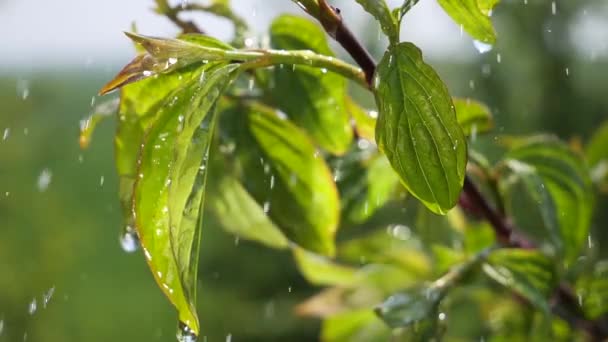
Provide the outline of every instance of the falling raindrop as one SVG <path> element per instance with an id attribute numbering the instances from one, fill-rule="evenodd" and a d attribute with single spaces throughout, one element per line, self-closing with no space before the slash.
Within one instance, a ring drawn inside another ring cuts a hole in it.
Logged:
<path id="1" fill-rule="evenodd" d="M 4 132 L 3 133 L 3 139 L 4 141 L 7 140 L 8 136 L 9 138 L 10 132 L 10 128 L 5 128 Z"/>
<path id="2" fill-rule="evenodd" d="M 555 1 L 553 1 L 551 5 L 551 11 L 552 15 L 556 15 L 557 11 L 557 6 Z"/>
<path id="3" fill-rule="evenodd" d="M 569 68 L 565 68 L 565 72 L 566 76 L 569 76 L 570 72 L 569 73 Z"/>
<path id="4" fill-rule="evenodd" d="M 139 247 L 140 243 L 139 244 L 139 239 L 136 232 L 133 227 L 127 225 L 124 229 L 120 237 L 120 244 L 122 248 L 125 252 L 132 253 L 136 251 Z"/>
<path id="5" fill-rule="evenodd" d="M 52 297 L 55 291 L 55 287 L 53 285 L 47 292 L 43 294 L 43 308 L 47 309 L 46 308 Z"/>
<path id="6" fill-rule="evenodd" d="M 387 229 L 387 233 L 393 237 L 400 240 L 408 240 L 411 236 L 411 229 L 408 227 L 404 225 L 397 224 L 395 225 L 390 225 Z"/>
<path id="7" fill-rule="evenodd" d="M 232 340 L 232 335 L 230 334 L 229 333 L 226 337 L 226 342 L 231 342 Z"/>
<path id="8" fill-rule="evenodd" d="M 51 182 L 52 177 L 52 173 L 48 168 L 44 168 L 46 169 L 43 169 L 38 178 L 37 183 L 37 187 L 40 192 L 44 192 L 47 189 Z"/>
<path id="9" fill-rule="evenodd" d="M 292 288 L 290 285 L 288 288 L 288 292 L 291 293 L 292 292 Z"/>
<path id="10" fill-rule="evenodd" d="M 105 182 L 105 177 L 102 175 L 100 178 L 100 186 L 103 186 Z"/>
<path id="11" fill-rule="evenodd" d="M 439 313 L 438 317 L 440 321 L 444 321 L 446 318 L 446 314 L 442 312 L 440 313 Z"/>
<path id="12" fill-rule="evenodd" d="M 176 337 L 177 337 L 178 342 L 196 342 L 197 338 L 196 334 L 185 324 L 181 322 L 180 322 Z"/>
<path id="13" fill-rule="evenodd" d="M 493 48 L 494 47 L 490 44 L 485 43 L 477 40 L 473 40 L 473 44 L 476 49 L 480 54 L 484 54 L 492 50 Z"/>
<path id="14" fill-rule="evenodd" d="M 0 321 L 0 335 L 1 337 L 4 329 L 4 321 L 2 318 Z"/>
<path id="15" fill-rule="evenodd" d="M 30 91 L 29 81 L 20 79 L 22 80 L 17 80 L 17 90 L 18 96 L 19 96 L 24 100 L 25 100 L 29 97 Z"/>
<path id="16" fill-rule="evenodd" d="M 496 57 L 497 59 L 497 63 L 501 63 L 502 59 L 501 54 L 499 53 L 497 53 Z"/>
<path id="17" fill-rule="evenodd" d="M 32 315 L 37 311 L 37 302 L 36 298 L 33 298 L 31 302 L 29 303 L 28 308 L 28 312 L 31 316 Z"/>

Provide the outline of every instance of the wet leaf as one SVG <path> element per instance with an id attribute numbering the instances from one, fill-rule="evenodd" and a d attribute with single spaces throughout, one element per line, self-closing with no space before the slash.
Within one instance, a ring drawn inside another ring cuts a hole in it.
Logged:
<path id="1" fill-rule="evenodd" d="M 536 306 L 546 312 L 550 312 L 548 301 L 549 297 L 558 283 L 558 279 L 553 261 L 540 252 L 535 250 L 513 249 L 498 249 L 489 254 L 487 261 L 483 266 L 484 272 L 493 279 L 504 286 L 516 292 L 528 300 Z"/>
<path id="2" fill-rule="evenodd" d="M 226 171 L 222 169 L 218 169 L 212 175 L 213 182 L 210 183 L 208 206 L 213 212 L 218 220 L 227 231 L 243 238 L 259 242 L 269 247 L 283 249 L 288 247 L 288 241 L 281 231 L 271 220 L 266 214 L 262 208 L 235 177 L 230 175 L 221 175 Z"/>
<path id="3" fill-rule="evenodd" d="M 294 257 L 297 265 L 302 275 L 310 282 L 315 285 L 325 285 L 350 286 L 356 283 L 356 275 L 357 269 L 342 265 L 339 264 L 323 256 L 318 255 L 297 247 L 293 249 Z"/>
<path id="4" fill-rule="evenodd" d="M 423 202 L 429 209 L 438 214 L 444 214 L 456 204 L 463 184 L 467 155 L 465 138 L 457 120 L 452 102 L 446 87 L 433 69 L 423 61 L 420 50 L 411 43 L 401 43 L 390 48 L 380 63 L 374 80 L 376 101 L 380 110 L 376 130 L 376 140 L 381 151 L 385 153 L 392 166 L 397 172 L 408 191 Z"/>
<path id="5" fill-rule="evenodd" d="M 344 154 L 352 141 L 353 135 L 344 101 L 346 94 L 346 80 L 338 74 L 321 69 L 304 66 L 280 66 L 275 68 L 273 75 L 274 83 L 272 94 L 275 104 L 283 111 L 297 124 L 305 129 L 319 146 L 334 154 Z M 274 48 L 290 50 L 311 50 L 317 53 L 329 56 L 334 56 L 327 43 L 324 32 L 320 27 L 306 19 L 289 15 L 283 15 L 273 21 L 270 32 L 271 43 Z"/>
<path id="6" fill-rule="evenodd" d="M 464 30 L 477 40 L 489 44 L 494 44 L 496 39 L 496 34 L 491 21 L 488 15 L 490 9 L 499 1 L 495 0 L 461 0 L 457 1 L 449 0 L 437 0 L 441 6 L 456 23 L 462 26 Z"/>
<path id="7" fill-rule="evenodd" d="M 372 15 L 380 24 L 382 30 L 387 36 L 392 43 L 397 43 L 399 39 L 399 29 L 397 21 L 395 17 L 394 17 L 385 0 L 356 0 L 364 9 L 364 10 Z"/>
<path id="8" fill-rule="evenodd" d="M 304 248 L 329 256 L 335 253 L 334 237 L 338 226 L 340 205 L 336 187 L 326 163 L 318 154 L 308 136 L 291 122 L 279 117 L 277 113 L 265 107 L 257 105 L 250 108 L 247 114 L 250 131 L 262 152 L 264 160 L 270 165 L 272 174 L 276 177 L 275 185 L 270 189 L 269 206 L 269 215 L 277 225 L 281 228 L 288 238 Z"/>
<path id="9" fill-rule="evenodd" d="M 453 101 L 455 108 L 458 122 L 466 135 L 469 136 L 473 136 L 479 133 L 487 132 L 493 128 L 493 121 L 489 108 L 480 102 L 466 98 L 454 98 Z"/>
<path id="10" fill-rule="evenodd" d="M 200 71 L 206 74 L 203 83 L 198 76 L 183 84 L 169 94 L 161 105 L 157 107 L 158 112 L 147 130 L 138 158 L 137 177 L 135 181 L 132 210 L 135 217 L 135 224 L 147 261 L 157 283 L 178 311 L 179 320 L 198 336 L 199 326 L 196 310 L 196 277 L 201 218 L 202 214 L 200 210 L 204 199 L 208 153 L 215 122 L 215 104 L 224 90 L 236 76 L 237 65 L 217 65 Z"/>
<path id="11" fill-rule="evenodd" d="M 505 159 L 513 172 L 522 177 L 529 183 L 528 190 L 536 193 L 536 197 L 541 201 L 542 214 L 550 233 L 555 228 L 551 228 L 557 221 L 559 228 L 559 234 L 563 248 L 566 264 L 574 261 L 587 237 L 591 218 L 593 203 L 593 195 L 589 173 L 582 158 L 569 149 L 567 145 L 554 138 L 546 137 L 534 137 L 520 142 L 506 155 Z M 536 173 L 540 179 L 531 180 L 529 173 Z M 546 201 L 547 191 L 552 201 Z"/>
<path id="12" fill-rule="evenodd" d="M 430 286 L 428 287 L 416 288 L 396 294 L 390 297 L 376 309 L 376 313 L 392 328 L 407 327 L 411 325 L 424 320 L 429 317 L 436 317 L 438 305 L 444 294 L 442 290 Z"/>

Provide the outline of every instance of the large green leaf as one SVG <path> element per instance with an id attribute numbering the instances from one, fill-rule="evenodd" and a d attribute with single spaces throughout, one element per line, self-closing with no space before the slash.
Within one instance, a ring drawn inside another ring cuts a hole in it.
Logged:
<path id="1" fill-rule="evenodd" d="M 493 44 L 496 39 L 496 34 L 491 21 L 488 15 L 490 10 L 499 1 L 495 0 L 438 0 L 439 4 L 448 14 L 458 24 L 475 39 L 488 44 Z"/>
<path id="2" fill-rule="evenodd" d="M 196 277 L 201 218 L 201 208 L 205 193 L 206 171 L 208 152 L 215 123 L 214 109 L 217 101 L 224 90 L 237 75 L 238 65 L 214 65 L 197 71 L 198 75 L 169 93 L 161 105 L 156 107 L 157 113 L 145 132 L 145 137 L 138 156 L 137 175 L 134 185 L 132 210 L 135 217 L 135 224 L 147 261 L 157 283 L 178 311 L 179 320 L 195 334 L 199 334 L 199 324 L 196 312 Z M 204 71 L 205 78 L 200 77 Z"/>
<path id="3" fill-rule="evenodd" d="M 394 17 L 385 0 L 356 0 L 364 9 L 366 11 L 376 18 L 376 19 L 380 24 L 382 31 L 388 36 L 389 40 L 393 43 L 397 43 L 399 39 L 399 27 L 396 18 Z"/>
<path id="4" fill-rule="evenodd" d="M 376 139 L 380 148 L 386 155 L 392 166 L 396 170 L 407 189 L 435 213 L 444 214 L 456 204 L 464 179 L 467 154 L 465 137 L 458 123 L 452 102 L 446 87 L 433 69 L 423 61 L 421 51 L 411 43 L 401 43 L 389 48 L 378 67 L 374 82 L 376 101 L 380 110 L 376 130 Z"/>
<path id="5" fill-rule="evenodd" d="M 335 253 L 334 238 L 338 225 L 340 207 L 338 193 L 330 171 L 306 134 L 289 121 L 279 117 L 277 113 L 265 107 L 253 105 L 248 112 L 248 123 L 250 131 L 261 150 L 265 161 L 269 164 L 276 179 L 270 190 L 269 209 L 269 215 L 284 232 L 288 238 L 303 247 L 322 254 L 331 256 Z"/>
<path id="6" fill-rule="evenodd" d="M 295 122 L 306 130 L 321 147 L 334 154 L 342 154 L 348 149 L 353 137 L 348 114 L 345 108 L 344 100 L 346 93 L 346 81 L 341 76 L 326 70 L 305 66 L 281 66 L 276 68 L 273 74 L 274 80 L 274 87 L 272 92 L 274 103 Z M 327 43 L 324 31 L 315 24 L 303 18 L 284 14 L 273 21 L 270 32 L 271 43 L 274 48 L 290 50 L 311 50 L 317 53 L 329 56 L 334 56 Z"/>
<path id="7" fill-rule="evenodd" d="M 528 190 L 538 198 L 544 222 L 550 232 L 555 231 L 555 221 L 559 226 L 558 230 L 562 247 L 558 243 L 557 248 L 563 247 L 566 263 L 572 262 L 578 254 L 587 237 L 591 218 L 593 203 L 593 195 L 589 173 L 582 158 L 569 149 L 567 145 L 554 138 L 536 137 L 524 141 L 507 153 L 504 159 L 516 176 L 521 176 L 528 184 Z M 530 173 L 537 174 L 540 179 L 531 179 Z M 549 201 L 546 192 L 549 194 L 551 201 Z"/>
<path id="8" fill-rule="evenodd" d="M 535 250 L 513 249 L 500 249 L 494 251 L 488 256 L 487 261 L 483 266 L 485 273 L 497 282 L 514 291 L 530 301 L 533 304 L 546 312 L 550 312 L 548 301 L 549 297 L 557 285 L 558 280 L 553 261 L 540 252 Z"/>
<path id="9" fill-rule="evenodd" d="M 483 133 L 488 131 L 493 127 L 493 123 L 491 113 L 488 107 L 477 101 L 466 98 L 454 98 L 453 101 L 454 104 L 458 122 L 467 136 L 474 136 L 478 133 Z"/>
<path id="10" fill-rule="evenodd" d="M 243 238 L 260 242 L 270 247 L 283 249 L 288 247 L 288 241 L 280 230 L 265 213 L 263 209 L 247 191 L 235 176 L 223 174 L 227 171 L 223 168 L 219 168 L 211 172 L 213 181 L 210 184 L 208 206 L 213 212 L 216 218 L 226 230 Z"/>

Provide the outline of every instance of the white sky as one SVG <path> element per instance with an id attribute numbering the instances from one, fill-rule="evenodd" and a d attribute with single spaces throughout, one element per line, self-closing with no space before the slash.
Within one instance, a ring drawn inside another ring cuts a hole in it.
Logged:
<path id="1" fill-rule="evenodd" d="M 64 67 L 105 67 L 109 65 L 122 64 L 132 56 L 133 51 L 122 31 L 129 30 L 132 22 L 136 22 L 140 33 L 164 37 L 176 33 L 175 28 L 165 19 L 152 12 L 153 0 L 147 0 L 0 0 L 0 70 Z M 435 1 L 423 1 L 408 15 L 402 38 L 417 43 L 429 58 L 450 55 L 450 58 L 469 58 L 475 54 L 469 38 L 461 35 L 460 30 L 441 10 Z M 238 12 L 249 21 L 256 34 L 262 34 L 271 19 L 279 13 L 287 11 L 301 13 L 298 7 L 289 0 L 232 0 Z M 331 1 L 340 7 L 354 30 L 365 28 L 364 21 L 369 18 L 353 0 Z M 213 35 L 223 38 L 229 37 L 229 25 L 222 21 L 205 16 L 198 16 L 199 24 Z M 388 1 L 394 6 L 399 4 L 400 0 Z"/>

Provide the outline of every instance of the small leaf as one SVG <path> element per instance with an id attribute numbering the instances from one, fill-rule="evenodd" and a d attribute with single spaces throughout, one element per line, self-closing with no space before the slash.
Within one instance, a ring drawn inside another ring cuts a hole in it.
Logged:
<path id="1" fill-rule="evenodd" d="M 455 22 L 462 26 L 466 32 L 470 34 L 475 39 L 488 44 L 494 44 L 496 39 L 496 33 L 488 15 L 490 9 L 499 1 L 495 0 L 461 0 L 457 1 L 449 0 L 437 0 L 441 6 Z"/>
<path id="2" fill-rule="evenodd" d="M 196 280 L 202 204 L 204 200 L 208 151 L 215 124 L 214 107 L 220 95 L 236 76 L 237 65 L 216 66 L 198 71 L 207 73 L 204 82 L 200 83 L 200 77 L 196 77 L 171 92 L 158 110 L 154 121 L 146 131 L 145 138 L 138 158 L 137 177 L 134 184 L 133 207 L 136 228 L 148 263 L 156 281 L 178 311 L 179 320 L 195 334 L 199 334 L 199 324 L 196 312 Z"/>
<path id="3" fill-rule="evenodd" d="M 479 133 L 483 133 L 489 131 L 493 126 L 492 116 L 490 110 L 483 104 L 472 99 L 454 98 L 453 101 L 455 108 L 458 122 L 467 136 L 473 136 Z"/>
<path id="4" fill-rule="evenodd" d="M 349 286 L 356 284 L 356 275 L 357 269 L 335 263 L 323 256 L 318 255 L 297 247 L 293 249 L 294 258 L 300 271 L 305 278 L 314 285 Z"/>
<path id="5" fill-rule="evenodd" d="M 279 226 L 289 239 L 306 248 L 324 255 L 332 256 L 335 252 L 334 239 L 339 219 L 339 199 L 336 187 L 325 161 L 318 154 L 308 137 L 297 127 L 289 121 L 282 119 L 273 111 L 261 106 L 255 106 L 248 112 L 248 123 L 250 131 L 263 153 L 264 158 L 272 168 L 272 172 L 276 177 L 276 183 L 270 192 L 269 215 Z"/>
<path id="6" fill-rule="evenodd" d="M 392 166 L 397 172 L 408 191 L 423 202 L 429 209 L 438 214 L 444 214 L 456 204 L 464 181 L 467 154 L 465 137 L 458 123 L 452 102 L 446 87 L 432 68 L 423 62 L 420 50 L 411 43 L 401 43 L 389 48 L 379 65 L 375 78 L 375 95 L 379 110 L 379 115 L 376 130 L 376 138 L 379 147 L 386 155 Z"/>
<path id="7" fill-rule="evenodd" d="M 548 299 L 558 282 L 558 280 L 553 261 L 538 251 L 533 250 L 515 249 L 500 249 L 491 252 L 487 258 L 487 262 L 482 266 L 485 273 L 493 279 L 504 286 L 516 292 L 528 300 L 533 304 L 546 312 L 550 312 Z"/>
<path id="8" fill-rule="evenodd" d="M 567 145 L 554 138 L 546 137 L 534 137 L 519 142 L 504 158 L 515 174 L 528 179 L 527 182 L 532 182 L 528 173 L 533 172 L 539 176 L 541 180 L 535 180 L 527 190 L 537 192 L 535 196 L 541 201 L 546 199 L 545 189 L 551 197 L 551 201 L 541 203 L 543 218 L 551 233 L 556 220 L 559 226 L 559 234 L 565 257 L 566 265 L 575 260 L 586 239 L 590 224 L 593 204 L 593 195 L 589 173 L 582 159 L 569 149 Z"/>
<path id="9" fill-rule="evenodd" d="M 435 317 L 439 303 L 443 297 L 444 292 L 436 287 L 430 286 L 426 287 L 412 289 L 394 295 L 390 297 L 376 309 L 376 313 L 392 328 L 407 327 L 415 323 L 420 322 L 429 317 Z"/>
<path id="10" fill-rule="evenodd" d="M 218 220 L 227 231 L 246 239 L 257 241 L 269 247 L 283 249 L 288 247 L 288 241 L 278 227 L 274 224 L 255 200 L 243 187 L 236 178 L 230 175 L 221 175 L 225 170 L 219 168 L 212 175 L 213 182 L 210 183 L 208 206 L 213 212 Z"/>
<path id="11" fill-rule="evenodd" d="M 399 39 L 399 29 L 396 18 L 394 17 L 385 0 L 356 0 L 364 9 L 364 10 L 372 15 L 380 24 L 382 30 L 387 36 L 391 42 L 396 44 Z"/>
<path id="12" fill-rule="evenodd" d="M 274 87 L 272 91 L 272 96 L 277 106 L 287 114 L 289 118 L 307 131 L 319 146 L 334 154 L 344 154 L 352 141 L 353 135 L 344 101 L 346 94 L 346 82 L 342 76 L 326 70 L 305 66 L 280 66 L 275 68 L 273 75 L 274 79 Z M 270 32 L 271 43 L 274 48 L 292 50 L 311 50 L 317 53 L 329 56 L 334 56 L 326 40 L 324 31 L 315 24 L 306 19 L 290 15 L 283 15 L 273 21 Z"/>

